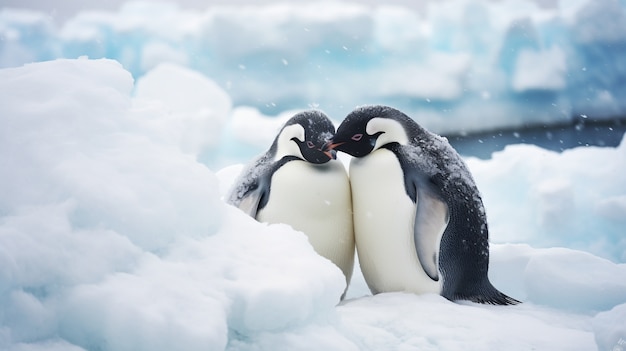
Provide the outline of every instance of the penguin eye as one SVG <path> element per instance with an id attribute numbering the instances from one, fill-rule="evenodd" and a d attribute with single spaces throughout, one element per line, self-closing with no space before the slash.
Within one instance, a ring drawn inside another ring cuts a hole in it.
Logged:
<path id="1" fill-rule="evenodd" d="M 360 134 L 356 134 L 351 137 L 352 140 L 355 141 L 360 141 L 362 139 L 363 135 L 363 134 L 358 133 Z"/>
<path id="2" fill-rule="evenodd" d="M 309 141 L 306 142 L 308 143 L 306 143 L 309 148 L 314 148 L 315 146 L 313 142 Z"/>

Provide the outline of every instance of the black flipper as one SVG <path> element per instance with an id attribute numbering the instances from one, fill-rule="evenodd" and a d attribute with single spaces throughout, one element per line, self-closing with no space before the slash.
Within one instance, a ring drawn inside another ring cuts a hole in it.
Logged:
<path id="1" fill-rule="evenodd" d="M 521 302 L 504 294 L 495 288 L 488 279 L 489 253 L 488 231 L 486 218 L 481 200 L 476 190 L 471 188 L 467 183 L 459 182 L 445 189 L 454 196 L 446 202 L 450 205 L 450 220 L 442 238 L 440 256 L 440 270 L 443 276 L 442 296 L 450 300 L 467 300 L 483 304 L 502 305 L 513 305 Z"/>
<path id="2" fill-rule="evenodd" d="M 267 154 L 260 157 L 243 170 L 241 174 L 235 182 L 226 201 L 230 204 L 238 208 L 250 216 L 256 218 L 258 212 L 265 204 L 269 195 L 269 187 L 273 170 L 271 157 Z"/>
<path id="3" fill-rule="evenodd" d="M 237 207 L 245 213 L 254 218 L 256 218 L 261 200 L 264 195 L 263 189 L 258 188 L 253 191 L 248 192 L 246 196 L 241 199 Z"/>
<path id="4" fill-rule="evenodd" d="M 417 253 L 420 263 L 428 276 L 436 282 L 439 278 L 439 271 L 443 276 L 443 284 L 442 295 L 451 301 L 466 300 L 482 304 L 503 305 L 513 305 L 521 302 L 502 293 L 491 284 L 487 276 L 489 252 L 486 227 L 474 222 L 486 221 L 483 217 L 485 212 L 471 206 L 479 204 L 469 200 L 469 209 L 463 206 L 463 202 L 451 201 L 451 207 L 442 199 L 444 195 L 437 192 L 438 187 L 432 181 L 425 181 L 422 176 L 418 175 L 414 178 L 416 201 L 416 217 L 414 225 L 414 240 Z M 473 240 L 461 239 L 463 235 L 485 236 L 485 240 Z"/>
<path id="5" fill-rule="evenodd" d="M 294 160 L 299 160 L 299 158 L 292 156 L 285 157 L 275 162 L 271 158 L 271 154 L 267 153 L 255 161 L 246 169 L 242 173 L 231 189 L 227 202 L 232 205 L 240 209 L 252 217 L 256 218 L 258 211 L 265 207 L 269 199 L 269 195 L 271 190 L 271 180 L 274 172 L 287 163 Z"/>

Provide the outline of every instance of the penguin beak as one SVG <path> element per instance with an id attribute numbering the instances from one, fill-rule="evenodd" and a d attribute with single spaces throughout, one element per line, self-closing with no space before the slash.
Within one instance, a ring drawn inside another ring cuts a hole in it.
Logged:
<path id="1" fill-rule="evenodd" d="M 337 152 L 334 148 L 344 143 L 335 143 L 337 144 L 332 143 L 332 139 L 324 144 L 320 150 L 321 151 L 325 154 L 331 159 L 336 159 L 337 157 Z"/>
<path id="2" fill-rule="evenodd" d="M 332 140 L 330 140 L 323 146 L 322 150 L 326 151 L 327 150 L 333 150 L 337 147 L 346 143 L 347 142 L 343 142 L 333 143 Z"/>
<path id="3" fill-rule="evenodd" d="M 323 149 L 319 151 L 321 151 L 332 160 L 335 160 L 337 156 L 336 157 L 337 153 L 335 150 L 331 149 L 327 150 Z"/>

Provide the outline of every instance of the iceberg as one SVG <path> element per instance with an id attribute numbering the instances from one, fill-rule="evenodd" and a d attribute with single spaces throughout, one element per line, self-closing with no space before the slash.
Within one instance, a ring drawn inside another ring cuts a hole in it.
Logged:
<path id="1" fill-rule="evenodd" d="M 253 106 L 265 115 L 278 115 L 289 110 L 317 107 L 339 120 L 357 106 L 365 104 L 391 105 L 418 119 L 420 124 L 438 133 L 453 134 L 536 125 L 552 125 L 572 121 L 582 114 L 592 120 L 623 119 L 626 111 L 626 72 L 619 58 L 626 56 L 626 4 L 619 0 L 559 1 L 548 7 L 524 0 L 489 1 L 485 0 L 464 0 L 452 3 L 429 1 L 419 8 L 396 5 L 369 6 L 355 2 L 268 3 L 240 5 L 212 5 L 203 10 L 183 9 L 172 3 L 130 2 L 115 11 L 83 11 L 61 23 L 42 12 L 5 8 L 0 11 L 0 67 L 15 67 L 25 63 L 62 58 L 107 58 L 117 60 L 138 80 L 163 62 L 180 65 L 207 76 L 228 93 L 235 107 Z"/>

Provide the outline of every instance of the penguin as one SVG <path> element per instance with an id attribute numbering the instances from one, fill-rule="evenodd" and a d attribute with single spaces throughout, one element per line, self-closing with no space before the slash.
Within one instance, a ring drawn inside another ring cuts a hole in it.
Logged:
<path id="1" fill-rule="evenodd" d="M 481 197 L 469 170 L 460 156 L 450 145 L 446 139 L 428 131 L 399 110 L 385 106 L 363 106 L 352 111 L 339 126 L 336 133 L 323 149 L 341 151 L 353 155 L 349 167 L 357 254 L 365 280 L 373 294 L 396 291 L 403 291 L 417 293 L 437 293 L 451 301 L 468 300 L 473 302 L 498 305 L 508 305 L 521 303 L 496 289 L 488 279 L 489 251 L 487 219 Z"/>
<path id="2" fill-rule="evenodd" d="M 305 234 L 316 252 L 331 261 L 340 268 L 346 278 L 346 289 L 341 299 L 343 298 L 351 279 L 354 263 L 355 247 L 351 207 L 351 197 L 349 181 L 346 169 L 340 161 L 336 160 L 336 151 L 321 149 L 334 134 L 335 127 L 328 117 L 321 111 L 311 110 L 298 113 L 289 119 L 280 130 L 269 150 L 248 165 L 243 171 L 231 189 L 227 202 L 237 207 L 260 222 L 271 223 L 284 223 Z"/>

